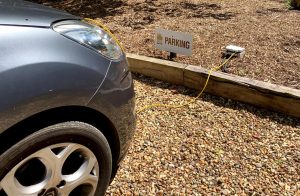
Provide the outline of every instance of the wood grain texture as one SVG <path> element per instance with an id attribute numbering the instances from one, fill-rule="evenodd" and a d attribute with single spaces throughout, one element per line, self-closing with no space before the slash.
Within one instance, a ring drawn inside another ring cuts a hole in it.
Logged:
<path id="1" fill-rule="evenodd" d="M 220 72 L 213 72 L 205 92 L 211 94 L 247 103 L 272 110 L 284 113 L 296 117 L 300 117 L 300 90 L 290 88 L 282 86 L 233 75 Z M 169 61 L 157 59 L 130 54 L 128 54 L 129 67 L 131 71 L 175 84 L 182 85 L 199 90 L 202 89 L 208 74 L 208 70 L 205 69 L 198 66 L 186 65 Z"/>
<path id="2" fill-rule="evenodd" d="M 163 60 L 147 57 L 131 54 L 127 54 L 127 58 L 129 63 L 129 69 L 133 72 L 140 73 L 144 75 L 175 84 L 179 85 L 183 85 L 183 72 L 186 65 L 169 61 Z"/>

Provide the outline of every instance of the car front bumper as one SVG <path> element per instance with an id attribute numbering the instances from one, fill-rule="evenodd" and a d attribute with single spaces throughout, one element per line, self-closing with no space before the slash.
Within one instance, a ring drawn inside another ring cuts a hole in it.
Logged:
<path id="1" fill-rule="evenodd" d="M 102 112 L 112 123 L 116 130 L 118 134 L 120 146 L 118 159 L 116 161 L 118 165 L 127 153 L 127 152 L 134 134 L 136 124 L 135 103 L 135 96 L 132 76 L 128 69 L 128 64 L 125 56 L 119 61 L 112 61 L 108 70 L 104 81 L 99 88 L 88 105 L 88 106 L 98 110 Z"/>

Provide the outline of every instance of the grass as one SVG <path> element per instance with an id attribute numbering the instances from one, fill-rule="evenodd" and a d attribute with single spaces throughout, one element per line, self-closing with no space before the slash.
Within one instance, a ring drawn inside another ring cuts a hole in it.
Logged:
<path id="1" fill-rule="evenodd" d="M 291 9 L 292 7 L 292 0 L 286 0 L 286 5 L 288 9 Z"/>

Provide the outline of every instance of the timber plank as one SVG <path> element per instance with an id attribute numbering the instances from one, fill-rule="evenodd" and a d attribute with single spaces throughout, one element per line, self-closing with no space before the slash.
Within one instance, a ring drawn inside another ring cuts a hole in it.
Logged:
<path id="1" fill-rule="evenodd" d="M 186 65 L 158 59 L 131 54 L 127 54 L 127 58 L 129 63 L 129 69 L 133 72 L 140 73 L 144 75 L 169 82 L 175 84 L 179 85 L 183 85 L 183 72 Z"/>
<path id="2" fill-rule="evenodd" d="M 300 90 L 290 88 L 274 84 L 233 75 L 220 72 L 213 72 L 211 75 L 210 80 L 205 91 L 207 93 L 239 101 L 287 114 L 296 117 L 300 117 Z M 174 62 L 136 55 L 128 54 L 129 67 L 131 71 L 161 80 L 199 90 L 203 88 L 205 82 L 208 76 L 209 71 L 208 70 L 198 66 L 186 65 Z"/>

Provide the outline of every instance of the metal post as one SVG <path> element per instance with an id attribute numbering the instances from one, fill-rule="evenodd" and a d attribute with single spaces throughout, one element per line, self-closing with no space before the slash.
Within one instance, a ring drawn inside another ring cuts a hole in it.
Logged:
<path id="1" fill-rule="evenodd" d="M 177 54 L 172 52 L 170 52 L 169 59 L 170 60 L 174 60 L 172 59 L 177 57 Z"/>

